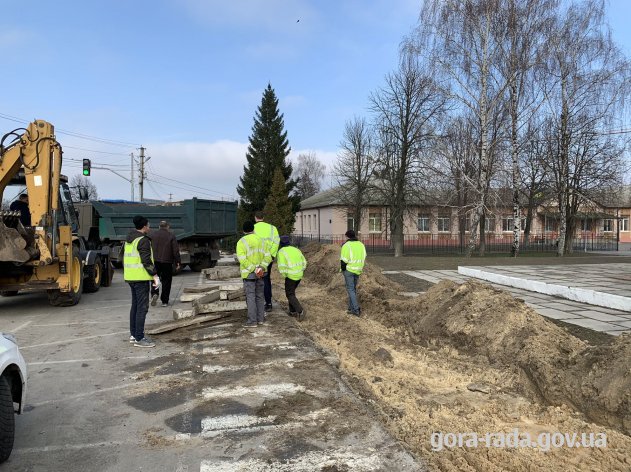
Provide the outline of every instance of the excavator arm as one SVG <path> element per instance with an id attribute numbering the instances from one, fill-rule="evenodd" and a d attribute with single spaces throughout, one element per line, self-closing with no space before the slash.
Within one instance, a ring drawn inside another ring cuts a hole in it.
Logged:
<path id="1" fill-rule="evenodd" d="M 81 292 L 82 264 L 73 246 L 72 228 L 66 223 L 60 204 L 60 187 L 62 160 L 62 148 L 55 138 L 53 125 L 43 120 L 35 120 L 26 128 L 17 129 L 4 135 L 0 142 L 0 199 L 8 185 L 18 182 L 27 186 L 32 227 L 24 228 L 14 212 L 1 212 L 0 217 L 0 269 L 0 291 L 9 291 L 30 287 L 48 288 L 50 294 Z M 72 301 L 76 303 L 79 299 L 74 297 Z"/>

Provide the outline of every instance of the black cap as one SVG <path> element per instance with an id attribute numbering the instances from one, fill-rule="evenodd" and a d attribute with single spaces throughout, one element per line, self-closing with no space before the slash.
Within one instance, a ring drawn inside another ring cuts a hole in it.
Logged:
<path id="1" fill-rule="evenodd" d="M 249 233 L 254 231 L 254 225 L 251 221 L 247 221 L 243 223 L 243 227 L 242 228 L 244 232 Z"/>
<path id="2" fill-rule="evenodd" d="M 133 222 L 136 229 L 140 230 L 148 224 L 148 219 L 143 216 L 139 215 L 138 215 L 133 218 Z"/>
<path id="3" fill-rule="evenodd" d="M 356 238 L 356 234 L 355 234 L 354 230 L 350 229 L 345 234 L 346 237 L 350 239 L 352 239 Z"/>
<path id="4" fill-rule="evenodd" d="M 291 244 L 290 237 L 287 235 L 284 235 L 280 236 L 280 245 L 281 247 L 290 245 Z"/>

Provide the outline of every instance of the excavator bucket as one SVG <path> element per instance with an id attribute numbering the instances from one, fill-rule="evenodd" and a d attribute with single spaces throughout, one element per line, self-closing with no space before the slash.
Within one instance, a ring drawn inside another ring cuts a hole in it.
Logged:
<path id="1" fill-rule="evenodd" d="M 4 221 L 6 217 L 10 217 L 14 215 L 7 215 L 8 212 L 0 212 L 0 262 L 14 262 L 23 263 L 30 260 L 31 256 L 26 248 L 27 242 L 25 238 L 19 233 L 17 229 L 5 225 Z"/>

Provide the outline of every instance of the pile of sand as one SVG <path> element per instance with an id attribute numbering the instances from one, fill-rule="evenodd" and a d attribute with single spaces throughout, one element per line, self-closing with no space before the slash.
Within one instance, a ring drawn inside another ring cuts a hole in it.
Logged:
<path id="1" fill-rule="evenodd" d="M 368 262 L 358 288 L 363 317 L 358 318 L 345 314 L 347 301 L 343 278 L 339 271 L 339 246 L 312 244 L 303 249 L 309 265 L 297 294 L 307 309 L 309 318 L 300 325 L 320 344 L 340 356 L 340 368 L 350 385 L 378 411 L 386 427 L 412 451 L 440 470 L 631 470 L 631 403 L 631 336 L 621 336 L 609 346 L 592 347 L 542 317 L 509 294 L 480 283 L 470 282 L 461 286 L 446 282 L 434 287 L 417 299 L 402 299 L 397 293 L 404 290 Z M 509 432 L 515 428 L 534 435 L 544 432 L 606 433 L 607 448 L 553 449 L 544 454 L 538 449 L 467 448 L 446 448 L 440 451 L 431 450 L 431 435 L 436 432 Z M 276 298 L 283 302 L 281 279 L 277 273 L 274 279 Z"/>

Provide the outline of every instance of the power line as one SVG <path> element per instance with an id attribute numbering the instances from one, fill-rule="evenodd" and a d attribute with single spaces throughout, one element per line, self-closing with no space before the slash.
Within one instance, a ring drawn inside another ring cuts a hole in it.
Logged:
<path id="1" fill-rule="evenodd" d="M 123 141 L 97 137 L 93 136 L 62 129 L 60 128 L 56 128 L 56 132 L 67 135 L 104 144 L 108 144 L 117 146 L 128 147 L 136 147 L 140 146 L 140 145 Z M 27 125 L 32 121 L 2 113 L 0 113 L 0 118 L 19 123 Z"/>
<path id="2" fill-rule="evenodd" d="M 221 192 L 214 191 L 206 188 L 197 186 L 192 184 L 163 176 L 158 174 L 154 172 L 151 172 L 154 176 L 159 177 L 166 180 L 171 181 L 185 185 L 196 189 L 200 189 L 205 191 L 224 196 L 228 196 L 233 197 L 232 195 Z"/>
<path id="3" fill-rule="evenodd" d="M 68 146 L 63 146 L 64 149 L 71 149 L 80 150 L 93 153 L 108 154 L 118 156 L 128 156 L 128 154 L 120 152 L 115 152 L 101 151 L 82 148 L 78 147 Z"/>
<path id="4" fill-rule="evenodd" d="M 201 195 L 205 195 L 214 198 L 218 198 L 214 195 L 204 192 L 194 190 L 189 188 L 177 186 L 170 183 L 158 181 L 159 180 L 151 179 L 147 178 L 146 180 L 155 182 L 169 187 L 170 188 L 175 188 L 189 192 L 194 192 Z M 218 192 L 214 192 L 215 194 L 219 193 L 221 195 L 226 197 L 230 197 L 230 201 L 232 201 L 233 197 L 227 194 L 220 193 Z"/>

